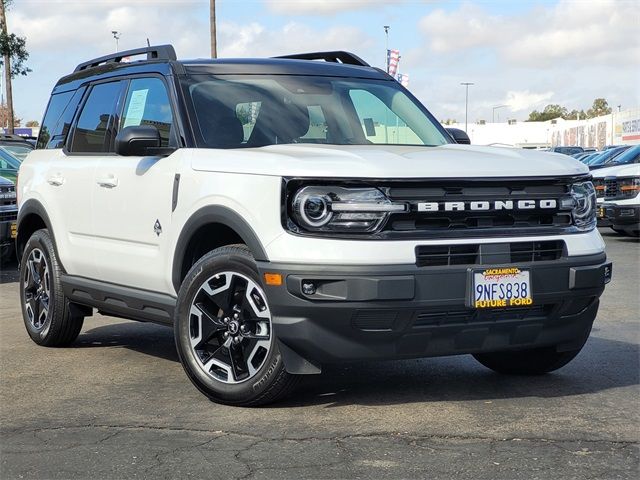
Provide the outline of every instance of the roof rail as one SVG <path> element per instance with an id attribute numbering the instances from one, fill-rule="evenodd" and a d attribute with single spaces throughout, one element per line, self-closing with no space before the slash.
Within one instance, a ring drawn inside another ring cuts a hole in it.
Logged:
<path id="1" fill-rule="evenodd" d="M 352 53 L 344 51 L 330 51 L 326 52 L 316 52 L 279 56 L 272 58 L 311 60 L 324 60 L 328 62 L 339 63 L 361 66 L 369 67 L 370 65 L 358 56 Z"/>
<path id="2" fill-rule="evenodd" d="M 152 46 L 118 52 L 108 55 L 90 60 L 80 64 L 75 69 L 73 73 L 95 67 L 101 64 L 110 63 L 118 63 L 122 62 L 123 58 L 133 56 L 147 54 L 147 60 L 153 60 L 158 59 L 174 61 L 178 59 L 172 45 L 160 45 L 158 46 Z"/>

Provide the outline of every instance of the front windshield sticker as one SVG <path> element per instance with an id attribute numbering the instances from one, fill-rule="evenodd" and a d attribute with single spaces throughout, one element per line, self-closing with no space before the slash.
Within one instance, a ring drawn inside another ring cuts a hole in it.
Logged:
<path id="1" fill-rule="evenodd" d="M 148 91 L 148 89 L 140 89 L 132 92 L 128 108 L 125 117 L 125 121 L 123 127 L 134 126 L 140 125 L 142 120 L 145 108 Z"/>

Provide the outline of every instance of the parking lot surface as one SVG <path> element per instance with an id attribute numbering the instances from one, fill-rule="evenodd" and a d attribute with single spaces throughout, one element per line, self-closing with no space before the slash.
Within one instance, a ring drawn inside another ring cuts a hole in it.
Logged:
<path id="1" fill-rule="evenodd" d="M 86 319 L 81 335 L 71 348 L 51 349 L 36 346 L 25 333 L 19 306 L 16 267 L 0 272 L 0 477 L 5 478 L 262 478 L 456 478 L 460 479 L 639 478 L 640 405 L 639 376 L 640 367 L 640 242 L 602 230 L 610 257 L 614 263 L 614 279 L 605 292 L 591 338 L 581 354 L 561 371 L 541 377 L 511 377 L 498 375 L 477 364 L 470 356 L 356 364 L 326 368 L 321 376 L 308 376 L 289 399 L 269 407 L 252 409 L 221 406 L 210 402 L 191 386 L 178 361 L 170 328 L 99 316 Z"/>

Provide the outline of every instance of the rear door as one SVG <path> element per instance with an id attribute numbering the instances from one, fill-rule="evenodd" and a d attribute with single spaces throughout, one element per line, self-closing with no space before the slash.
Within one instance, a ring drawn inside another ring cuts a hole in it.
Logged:
<path id="1" fill-rule="evenodd" d="M 94 207 L 95 259 L 100 280 L 155 291 L 166 289 L 164 272 L 169 259 L 161 257 L 160 252 L 170 227 L 172 208 L 172 197 L 176 167 L 177 153 L 168 157 L 150 156 L 145 157 L 112 155 L 100 158 L 95 174 Z M 174 111 L 164 79 L 159 76 L 133 77 L 128 81 L 118 120 L 118 129 L 141 125 L 152 125 L 159 129 L 163 147 L 177 146 L 174 131 Z"/>

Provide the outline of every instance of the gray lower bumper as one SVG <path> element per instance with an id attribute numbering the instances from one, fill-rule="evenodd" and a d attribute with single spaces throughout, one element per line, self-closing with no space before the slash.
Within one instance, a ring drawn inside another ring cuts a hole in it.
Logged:
<path id="1" fill-rule="evenodd" d="M 387 266 L 310 266 L 257 262 L 260 272 L 281 273 L 285 279 L 284 286 L 265 286 L 273 316 L 274 330 L 284 349 L 285 363 L 300 366 L 300 373 L 305 373 L 305 360 L 316 366 L 348 360 L 434 356 L 527 348 L 545 345 L 555 345 L 561 349 L 569 349 L 587 336 L 598 309 L 598 300 L 611 273 L 611 267 L 604 254 L 565 258 L 561 260 L 514 265 L 530 270 L 534 304 L 528 307 L 477 310 L 467 307 L 469 266 L 419 267 L 413 265 Z"/>

